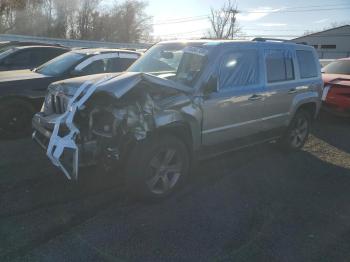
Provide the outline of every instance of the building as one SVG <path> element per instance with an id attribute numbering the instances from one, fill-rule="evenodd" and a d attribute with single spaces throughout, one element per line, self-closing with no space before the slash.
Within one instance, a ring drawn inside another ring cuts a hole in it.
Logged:
<path id="1" fill-rule="evenodd" d="M 293 39 L 292 41 L 300 43 L 303 42 L 314 47 L 317 51 L 321 59 L 333 59 L 346 57 L 350 57 L 350 24 L 342 26 L 315 33 L 310 34 L 300 37 Z"/>

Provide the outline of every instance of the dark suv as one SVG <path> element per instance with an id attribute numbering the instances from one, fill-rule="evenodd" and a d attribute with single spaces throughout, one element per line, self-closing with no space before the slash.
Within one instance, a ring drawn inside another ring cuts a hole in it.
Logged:
<path id="1" fill-rule="evenodd" d="M 53 46 L 25 46 L 19 47 L 12 48 L 0 53 L 0 71 L 5 71 L 25 69 L 31 69 L 37 67 L 58 56 L 71 50 L 61 47 Z"/>
<path id="2" fill-rule="evenodd" d="M 70 51 L 44 64 L 33 70 L 24 70 L 0 72 L 0 138 L 17 138 L 30 133 L 31 129 L 31 118 L 41 107 L 49 84 L 56 81 L 78 76 L 112 72 L 120 72 L 124 71 L 136 60 L 142 55 L 140 53 L 125 50 L 113 49 L 83 49 Z"/>

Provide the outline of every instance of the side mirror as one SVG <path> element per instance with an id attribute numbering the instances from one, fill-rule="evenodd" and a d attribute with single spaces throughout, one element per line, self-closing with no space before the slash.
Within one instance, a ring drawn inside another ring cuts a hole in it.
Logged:
<path id="1" fill-rule="evenodd" d="M 204 84 L 203 90 L 203 94 L 207 96 L 208 95 L 209 95 L 218 91 L 218 81 L 217 77 L 211 76 L 208 81 L 208 82 Z"/>

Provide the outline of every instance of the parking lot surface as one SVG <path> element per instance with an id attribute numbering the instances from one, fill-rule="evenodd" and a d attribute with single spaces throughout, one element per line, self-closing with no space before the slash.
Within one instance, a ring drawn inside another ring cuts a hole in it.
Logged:
<path id="1" fill-rule="evenodd" d="M 282 153 L 273 145 L 263 145 L 224 155 L 202 163 L 193 173 L 189 182 L 179 193 L 168 199 L 159 202 L 149 203 L 138 202 L 128 199 L 117 179 L 100 174 L 95 170 L 87 170 L 79 183 L 68 182 L 62 174 L 50 164 L 45 155 L 30 139 L 0 142 L 0 261 L 319 261 L 350 261 L 350 121 L 323 114 L 315 124 L 309 141 L 302 152 Z"/>

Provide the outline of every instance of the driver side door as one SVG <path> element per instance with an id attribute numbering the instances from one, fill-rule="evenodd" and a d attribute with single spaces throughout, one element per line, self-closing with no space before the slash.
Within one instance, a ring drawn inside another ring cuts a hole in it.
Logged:
<path id="1" fill-rule="evenodd" d="M 263 115 L 265 95 L 265 89 L 261 72 L 259 69 L 262 62 L 259 49 L 244 49 L 240 50 L 234 49 L 224 54 L 222 58 L 218 74 L 218 90 L 204 97 L 203 102 L 203 113 L 202 142 L 204 146 L 210 146 L 222 144 L 228 145 L 230 141 L 234 144 L 244 137 L 248 137 L 263 131 Z"/>

